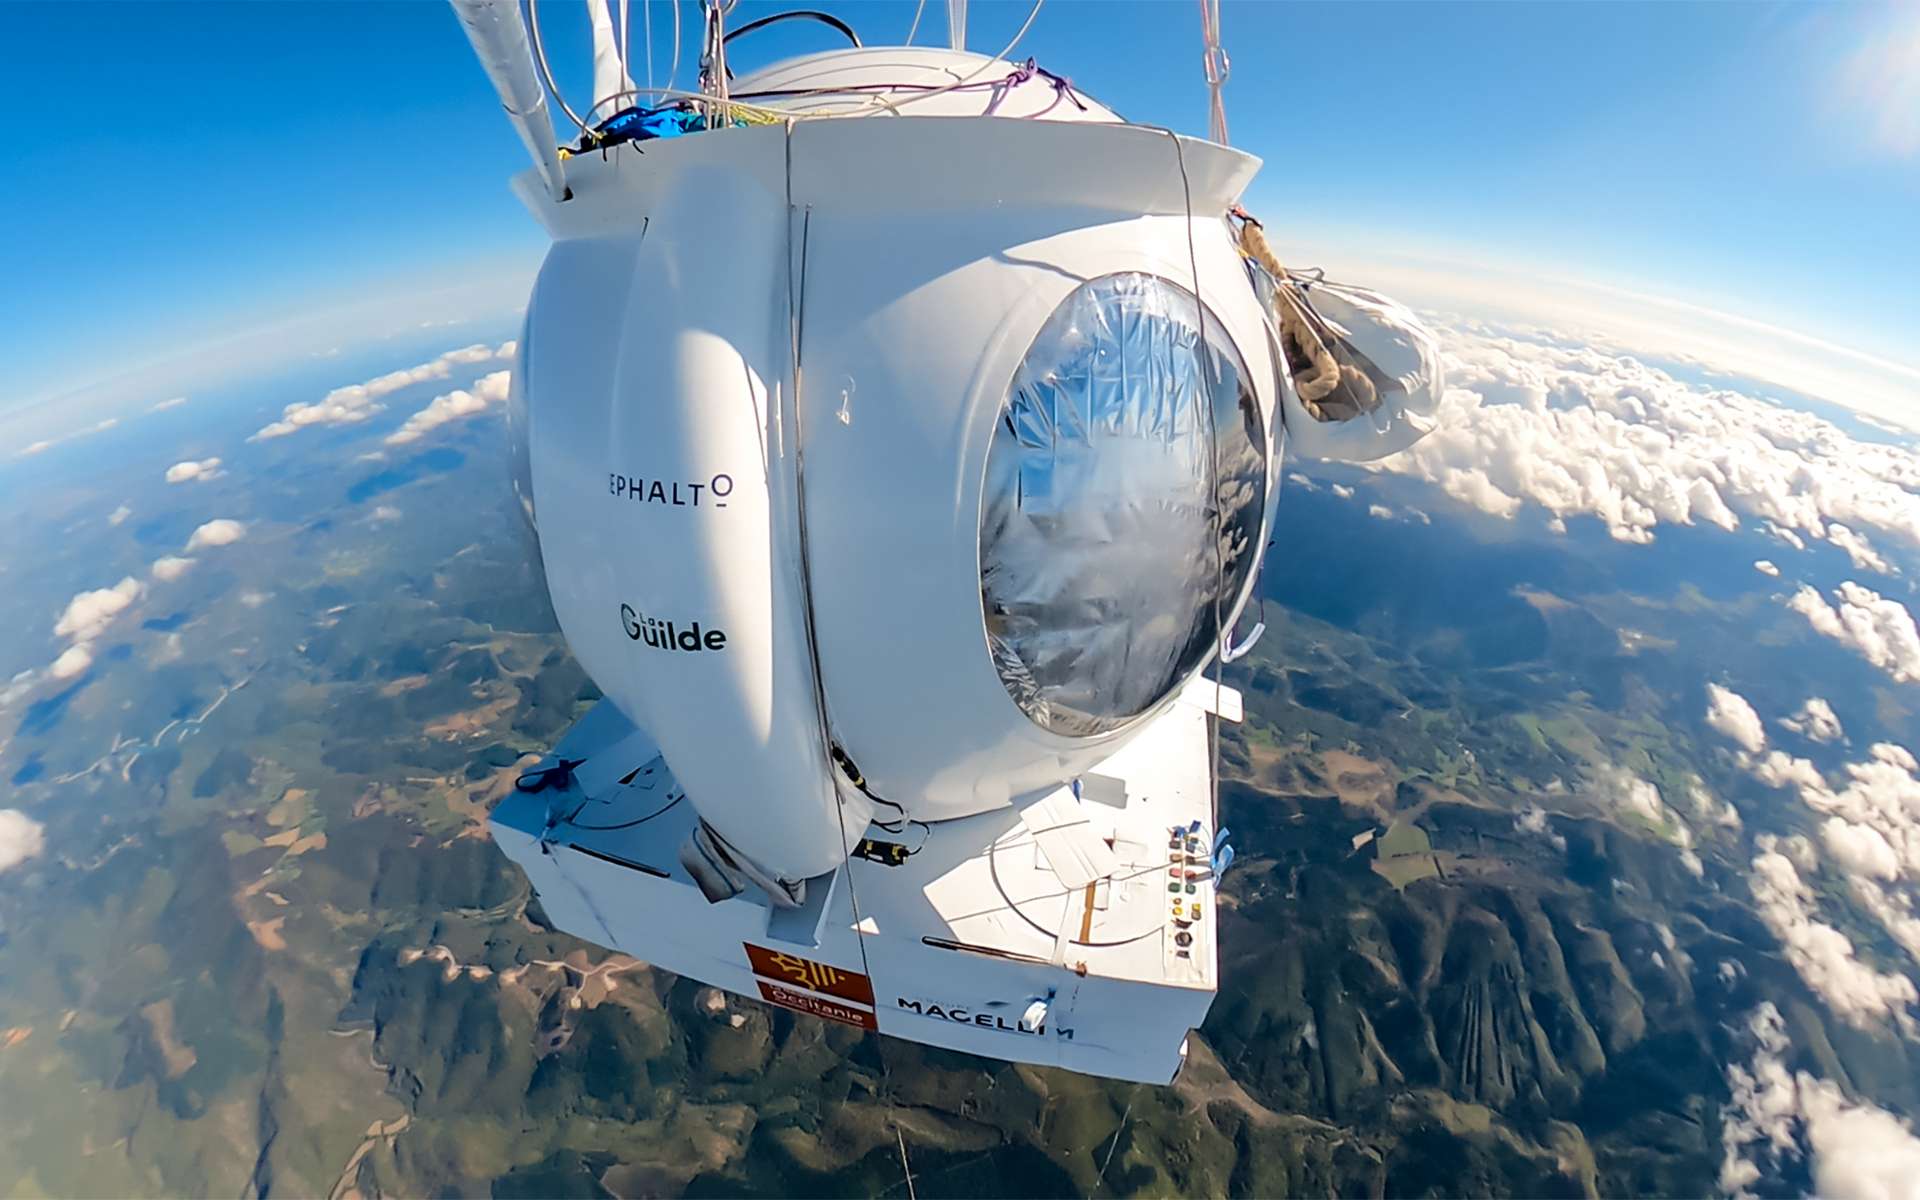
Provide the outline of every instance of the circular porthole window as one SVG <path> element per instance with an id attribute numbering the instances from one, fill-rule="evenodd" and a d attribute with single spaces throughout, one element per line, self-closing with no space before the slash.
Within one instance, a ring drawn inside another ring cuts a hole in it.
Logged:
<path id="1" fill-rule="evenodd" d="M 1083 283 L 1049 316 L 1009 386 L 987 457 L 980 537 L 982 603 L 990 656 L 1009 695 L 1035 723 L 1059 735 L 1091 736 L 1119 728 L 1161 702 L 1205 660 L 1257 561 L 1268 470 L 1265 430 L 1247 366 L 1216 316 L 1204 315 L 1192 292 L 1156 275 L 1123 272 Z"/>

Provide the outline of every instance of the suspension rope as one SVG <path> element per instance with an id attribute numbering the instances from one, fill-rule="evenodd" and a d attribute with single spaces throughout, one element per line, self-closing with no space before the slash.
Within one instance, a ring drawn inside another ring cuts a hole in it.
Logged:
<path id="1" fill-rule="evenodd" d="M 911 47 L 926 5 L 926 0 L 919 0 L 915 10 L 914 16 L 904 42 L 904 46 Z"/>
<path id="2" fill-rule="evenodd" d="M 895 1121 L 894 1126 L 899 1154 L 903 1168 L 908 1196 L 908 1200 L 917 1200 L 913 1176 L 911 1171 L 900 1125 Z"/>
<path id="3" fill-rule="evenodd" d="M 673 92 L 680 60 L 682 35 L 681 26 L 680 0 L 668 0 L 673 16 L 673 47 L 672 61 L 666 86 L 669 93 Z"/>
<path id="4" fill-rule="evenodd" d="M 1223 88 L 1230 74 L 1231 63 L 1221 42 L 1219 0 L 1199 0 L 1202 23 L 1203 47 L 1203 67 L 1210 94 L 1209 139 L 1223 145 L 1228 143 L 1228 131 L 1223 98 Z"/>
<path id="5" fill-rule="evenodd" d="M 811 583 L 811 565 L 805 499 L 803 380 L 804 320 L 811 209 L 804 209 L 796 274 L 793 238 L 793 135 L 796 121 L 789 117 L 784 123 L 784 167 L 787 222 L 787 282 L 791 399 L 794 417 L 792 435 L 802 614 L 816 705 L 817 727 L 834 792 L 835 811 L 847 860 L 839 868 L 846 881 L 856 943 L 864 974 L 871 978 L 872 972 L 852 860 L 853 843 L 846 827 L 845 803 L 841 798 L 836 754 L 820 661 Z M 910 1200 L 916 1200 L 903 1132 L 898 1120 L 884 1035 L 872 1030 L 881 1074 L 881 1093 L 892 1125 Z"/>
<path id="6" fill-rule="evenodd" d="M 645 47 L 646 80 L 649 91 L 654 87 L 653 36 L 651 20 L 651 10 L 654 0 L 642 0 Z"/>
<path id="7" fill-rule="evenodd" d="M 630 0 L 618 0 L 618 43 L 622 81 L 632 83 L 630 43 Z"/>
<path id="8" fill-rule="evenodd" d="M 557 85 L 545 50 L 539 17 L 539 0 L 528 0 L 527 23 L 531 37 L 531 45 L 543 82 L 565 115 L 586 135 L 590 137 L 592 132 L 586 122 L 569 104 Z"/>
<path id="9" fill-rule="evenodd" d="M 1224 662 L 1219 648 L 1231 634 L 1223 628 L 1222 600 L 1227 578 L 1224 545 L 1224 513 L 1220 500 L 1218 432 L 1210 394 L 1203 401 L 1209 448 L 1210 507 L 1213 519 L 1213 549 L 1216 565 L 1216 577 L 1212 600 L 1214 636 L 1216 640 L 1214 671 L 1215 700 L 1213 716 L 1209 723 L 1210 743 L 1209 783 L 1210 841 L 1219 831 L 1219 786 L 1220 728 L 1224 706 Z M 1184 157 L 1184 147 L 1178 134 L 1170 129 L 1161 129 L 1173 142 L 1182 185 L 1187 246 L 1199 327 L 1199 351 L 1204 380 L 1212 349 L 1207 339 L 1207 309 L 1201 293 L 1190 179 Z"/>
<path id="10" fill-rule="evenodd" d="M 1089 1200 L 1104 1179 L 1104 1174 L 1107 1169 L 1125 1131 L 1133 1105 L 1132 1099 L 1130 1099 L 1123 1113 L 1122 1119 L 1113 1136 L 1112 1141 L 1098 1171 L 1092 1188 L 1089 1192 Z"/>
<path id="11" fill-rule="evenodd" d="M 703 47 L 699 63 L 699 90 L 720 102 L 709 111 L 709 124 L 716 113 L 721 125 L 729 124 L 728 86 L 729 78 L 725 57 L 727 37 L 724 24 L 725 15 L 730 5 L 729 0 L 703 0 L 704 20 Z"/>

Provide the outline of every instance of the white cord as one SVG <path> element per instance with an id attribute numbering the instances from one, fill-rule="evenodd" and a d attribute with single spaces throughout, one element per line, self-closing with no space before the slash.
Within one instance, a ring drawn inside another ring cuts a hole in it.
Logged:
<path id="1" fill-rule="evenodd" d="M 926 0 L 919 0 L 910 28 L 905 39 L 904 45 L 911 47 L 926 5 Z"/>
<path id="2" fill-rule="evenodd" d="M 794 120 L 835 119 L 872 116 L 883 112 L 893 114 L 905 106 L 942 95 L 972 83 L 991 68 L 1002 63 L 1030 30 L 1045 0 L 1035 0 L 1021 27 L 998 54 L 986 59 L 973 71 L 955 82 L 932 91 L 896 98 L 879 95 L 867 97 L 865 104 L 845 111 L 813 110 L 794 108 L 775 109 L 762 105 L 732 103 L 731 107 L 747 109 L 781 121 Z M 647 90 L 655 104 L 671 99 L 712 100 L 712 93 L 674 88 L 680 54 L 679 0 L 671 0 L 675 18 L 675 53 L 666 86 Z M 616 99 L 640 94 L 637 88 L 607 99 Z"/>
<path id="3" fill-rule="evenodd" d="M 618 0 L 618 25 L 621 71 L 623 82 L 631 83 L 630 26 L 630 0 Z"/>
<path id="4" fill-rule="evenodd" d="M 653 57 L 653 37 L 651 25 L 651 7 L 654 0 L 642 0 L 644 33 L 646 46 L 645 52 L 647 87 L 650 92 L 655 84 Z"/>
<path id="5" fill-rule="evenodd" d="M 681 31 L 680 0 L 668 0 L 673 13 L 674 47 L 671 66 L 665 91 L 670 93 L 674 90 L 681 50 Z"/>
<path id="6" fill-rule="evenodd" d="M 974 71 L 954 83 L 930 92 L 921 93 L 897 100 L 890 100 L 881 96 L 874 97 L 871 107 L 881 108 L 897 114 L 900 108 L 945 94 L 970 83 L 1009 55 L 1029 30 L 1042 7 L 1044 0 L 1035 0 L 1024 22 L 1007 45 L 997 54 L 986 59 Z"/>

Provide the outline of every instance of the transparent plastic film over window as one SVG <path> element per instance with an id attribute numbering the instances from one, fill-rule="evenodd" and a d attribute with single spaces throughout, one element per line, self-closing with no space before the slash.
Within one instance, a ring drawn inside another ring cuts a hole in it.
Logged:
<path id="1" fill-rule="evenodd" d="M 1267 476 L 1267 440 L 1248 367 L 1211 312 L 1203 323 L 1192 292 L 1158 276 L 1124 272 L 1092 280 L 1072 292 L 1043 325 L 1010 385 L 987 457 L 980 540 L 982 602 L 989 654 L 1009 695 L 1035 723 L 1059 735 L 1092 736 L 1119 728 L 1150 710 L 1196 670 L 1219 640 L 1218 617 L 1232 610 L 1257 561 Z"/>

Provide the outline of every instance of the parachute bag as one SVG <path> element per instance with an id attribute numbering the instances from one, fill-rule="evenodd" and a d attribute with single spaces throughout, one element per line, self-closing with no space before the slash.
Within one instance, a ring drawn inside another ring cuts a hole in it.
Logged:
<path id="1" fill-rule="evenodd" d="M 1255 286 L 1267 309 L 1293 387 L 1283 390 L 1283 414 L 1291 449 L 1310 458 L 1364 463 L 1404 450 L 1432 430 L 1445 383 L 1437 339 L 1409 308 L 1374 291 L 1285 270 L 1269 249 L 1257 223 L 1247 219 L 1241 227 L 1242 252 L 1255 268 Z"/>

